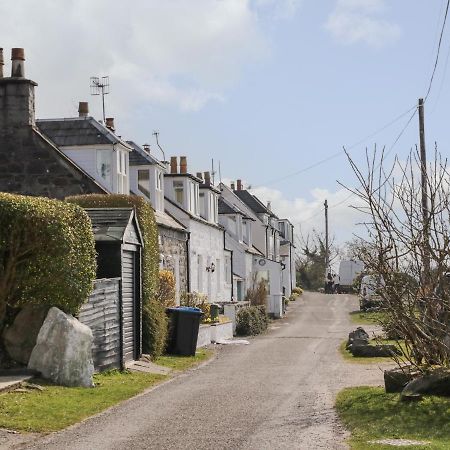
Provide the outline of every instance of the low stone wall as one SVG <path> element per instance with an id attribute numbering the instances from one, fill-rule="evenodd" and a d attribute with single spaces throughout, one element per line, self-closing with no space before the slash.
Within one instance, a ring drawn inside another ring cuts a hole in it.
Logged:
<path id="1" fill-rule="evenodd" d="M 233 324 L 230 320 L 229 322 L 213 324 L 211 325 L 206 324 L 200 325 L 198 337 L 197 342 L 197 348 L 203 347 L 216 342 L 220 340 L 233 339 Z"/>

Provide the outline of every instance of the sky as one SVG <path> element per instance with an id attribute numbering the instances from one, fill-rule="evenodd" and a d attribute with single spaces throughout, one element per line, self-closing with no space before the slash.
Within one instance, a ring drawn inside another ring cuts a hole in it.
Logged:
<path id="1" fill-rule="evenodd" d="M 36 105 L 38 118 L 75 117 L 79 101 L 89 101 L 91 114 L 101 120 L 101 98 L 90 95 L 90 77 L 109 75 L 111 92 L 106 96 L 106 117 L 115 117 L 116 133 L 140 143 L 150 143 L 152 151 L 159 156 L 152 134 L 156 129 L 166 156 L 186 155 L 191 173 L 210 170 L 212 158 L 224 181 L 240 179 L 263 201 L 270 201 L 276 215 L 290 219 L 299 235 L 324 230 L 323 202 L 328 199 L 330 232 L 339 244 L 360 233 L 360 214 L 349 206 L 356 202 L 341 185 L 355 186 L 356 180 L 342 150 L 344 145 L 358 164 L 363 164 L 366 149 L 387 147 L 390 161 L 397 155 L 402 160 L 418 142 L 417 115 L 408 123 L 418 99 L 426 95 L 434 63 L 446 2 L 442 0 L 253 0 L 135 0 L 130 4 L 108 0 L 22 0 L 18 2 L 0 0 L 0 15 L 3 19 L 0 34 L 0 45 L 9 61 L 10 47 L 25 47 L 27 77 L 37 82 Z M 447 72 L 450 49 L 450 29 L 445 28 L 439 62 L 425 110 L 427 148 L 430 153 L 436 143 L 444 156 L 449 152 L 450 76 Z"/>

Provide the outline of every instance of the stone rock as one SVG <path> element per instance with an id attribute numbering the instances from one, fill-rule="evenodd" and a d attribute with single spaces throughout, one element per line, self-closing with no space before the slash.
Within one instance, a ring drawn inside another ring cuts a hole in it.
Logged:
<path id="1" fill-rule="evenodd" d="M 93 337 L 91 329 L 71 316 L 64 313 L 57 308 L 51 307 L 38 335 L 36 345 L 33 350 L 27 368 L 39 371 L 43 377 L 50 380 L 59 385 L 71 386 L 93 387 L 92 377 L 94 370 L 92 358 L 92 351 Z"/>
<path id="2" fill-rule="evenodd" d="M 33 349 L 36 344 L 37 336 L 49 310 L 49 306 L 29 305 L 22 308 L 17 315 L 12 325 L 5 329 L 3 336 L 3 342 L 8 355 L 15 361 L 22 364 L 27 365 Z"/>
<path id="3" fill-rule="evenodd" d="M 366 332 L 362 327 L 358 327 L 357 329 L 349 333 L 349 335 L 348 340 L 346 345 L 346 349 L 349 349 L 353 344 L 354 343 L 357 345 L 367 345 L 369 340 L 369 336 Z"/>
<path id="4" fill-rule="evenodd" d="M 416 378 L 407 383 L 401 394 L 401 399 L 408 399 L 423 395 L 432 395 L 450 397 L 450 370 L 438 369 L 431 373 Z"/>
<path id="5" fill-rule="evenodd" d="M 413 379 L 419 376 L 420 374 L 414 367 L 410 366 L 400 368 L 398 367 L 393 369 L 385 370 L 384 373 L 385 393 L 400 393 L 408 383 Z"/>
<path id="6" fill-rule="evenodd" d="M 370 345 L 352 345 L 349 349 L 353 356 L 360 357 L 388 357 L 401 354 L 401 352 L 393 345 Z"/>

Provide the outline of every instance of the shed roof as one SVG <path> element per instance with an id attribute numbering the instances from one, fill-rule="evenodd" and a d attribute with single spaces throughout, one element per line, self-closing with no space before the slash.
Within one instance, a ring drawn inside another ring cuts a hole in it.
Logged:
<path id="1" fill-rule="evenodd" d="M 119 143 L 127 147 L 130 147 L 126 142 L 92 117 L 83 117 L 56 119 L 40 119 L 36 121 L 38 128 L 54 142 L 57 146 L 74 146 L 89 145 L 110 144 Z"/>
<path id="2" fill-rule="evenodd" d="M 85 210 L 90 218 L 94 235 L 96 241 L 124 241 L 125 235 L 130 224 L 134 221 L 137 233 L 142 244 L 142 239 L 137 221 L 135 218 L 135 214 L 133 208 L 86 208 Z"/>

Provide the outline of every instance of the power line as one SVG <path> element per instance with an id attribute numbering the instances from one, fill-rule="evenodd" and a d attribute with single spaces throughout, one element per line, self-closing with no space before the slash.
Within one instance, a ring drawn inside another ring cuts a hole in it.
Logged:
<path id="1" fill-rule="evenodd" d="M 295 172 L 273 180 L 260 184 L 260 186 L 265 186 L 271 185 L 300 174 L 310 170 L 323 164 L 335 158 L 344 154 L 343 150 L 335 153 L 306 167 Z M 380 128 L 361 139 L 353 144 L 346 149 L 350 150 L 358 146 L 391 126 L 397 122 L 414 109 L 416 108 L 416 104 Z M 254 188 L 260 187 L 258 186 L 254 186 Z"/>
<path id="2" fill-rule="evenodd" d="M 442 26 L 439 39 L 436 55 L 435 61 L 430 80 L 427 92 L 425 96 L 424 101 L 426 101 L 430 93 L 435 75 L 437 68 L 439 60 L 440 52 L 443 36 L 445 29 L 448 13 L 450 5 L 450 0 L 447 0 L 447 2 L 444 17 Z"/>

